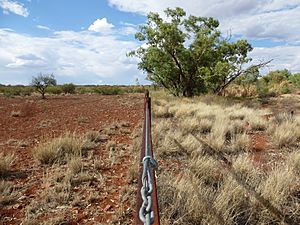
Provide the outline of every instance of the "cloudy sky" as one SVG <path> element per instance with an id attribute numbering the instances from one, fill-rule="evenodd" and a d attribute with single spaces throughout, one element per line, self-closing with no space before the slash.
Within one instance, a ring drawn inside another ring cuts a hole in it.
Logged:
<path id="1" fill-rule="evenodd" d="M 141 83 L 146 83 L 144 74 L 137 70 L 137 59 L 125 57 L 127 52 L 136 48 L 140 45 L 134 38 L 134 34 L 137 30 L 139 25 L 145 23 L 147 14 L 151 11 L 162 13 L 166 7 L 182 7 L 189 14 L 200 16 L 212 16 L 220 20 L 220 28 L 224 35 L 232 34 L 233 39 L 246 38 L 254 48 L 250 56 L 256 61 L 273 59 L 272 64 L 266 70 L 282 69 L 286 68 L 293 72 L 300 72 L 300 0 L 145 0 L 0 0 L 0 84 L 29 84 L 32 77 L 40 73 L 53 73 L 57 79 L 59 83 L 72 82 L 78 84 L 134 84 L 137 77 Z"/>

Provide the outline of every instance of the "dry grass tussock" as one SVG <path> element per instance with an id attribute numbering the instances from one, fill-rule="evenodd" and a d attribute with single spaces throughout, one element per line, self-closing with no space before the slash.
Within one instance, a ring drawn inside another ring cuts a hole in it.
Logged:
<path id="1" fill-rule="evenodd" d="M 299 117 L 294 117 L 294 118 L 287 116 L 285 118 L 284 114 L 281 118 L 275 118 L 275 123 L 271 126 L 269 127 L 268 132 L 271 135 L 274 145 L 280 148 L 285 147 L 291 146 L 297 144 L 300 140 L 300 123 L 297 121 L 300 121 Z"/>
<path id="2" fill-rule="evenodd" d="M 82 135 L 77 135 L 74 133 L 67 133 L 60 137 L 52 139 L 52 140 L 44 142 L 40 144 L 33 149 L 33 155 L 40 163 L 45 164 L 51 164 L 55 163 L 64 164 L 68 161 L 73 157 L 80 157 L 86 155 L 87 151 L 92 148 L 96 145 L 95 141 L 98 141 L 97 136 L 94 136 L 94 134 Z"/>
<path id="3" fill-rule="evenodd" d="M 5 155 L 2 153 L 0 153 L 0 177 L 3 176 L 7 175 L 8 171 L 9 173 L 10 166 L 11 166 L 13 162 L 15 157 L 14 156 L 13 154 L 9 154 Z"/>
<path id="4" fill-rule="evenodd" d="M 159 106 L 157 115 L 153 121 L 153 147 L 157 158 L 164 161 L 158 173 L 158 198 L 161 212 L 161 224 L 229 224 L 280 224 L 287 221 L 299 224 L 300 218 L 300 199 L 299 195 L 300 173 L 300 154 L 298 150 L 300 134 L 300 120 L 297 116 L 293 118 L 282 116 L 281 118 L 267 121 L 264 116 L 271 113 L 267 110 L 261 110 L 248 108 L 241 105 L 233 105 L 227 106 L 201 102 L 201 98 L 183 99 L 178 100 L 172 99 L 165 100 L 157 99 L 154 103 L 158 102 Z M 252 133 L 263 134 L 268 133 L 274 147 L 284 147 L 288 149 L 283 160 L 279 163 L 270 165 L 267 170 L 253 162 L 251 138 Z M 226 163 L 218 157 L 219 153 L 232 163 Z M 179 169 L 174 165 L 179 161 Z"/>
<path id="5" fill-rule="evenodd" d="M 13 185 L 9 182 L 5 181 L 1 180 L 3 181 L 0 181 L 0 207 L 3 206 L 8 205 L 12 203 L 17 199 L 18 195 L 18 194 L 14 189 Z"/>

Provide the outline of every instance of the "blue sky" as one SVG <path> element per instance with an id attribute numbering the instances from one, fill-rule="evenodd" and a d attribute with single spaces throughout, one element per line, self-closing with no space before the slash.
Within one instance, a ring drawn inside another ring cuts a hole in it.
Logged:
<path id="1" fill-rule="evenodd" d="M 254 49 L 250 55 L 254 62 L 264 60 L 273 59 L 272 64 L 264 71 L 287 68 L 292 72 L 300 72 L 300 0 L 223 0 L 187 0 L 183 1 L 175 0 L 0 0 L 0 84 L 29 84 L 32 77 L 40 73 L 54 73 L 59 83 L 72 82 L 78 84 L 134 84 L 137 77 L 141 83 L 147 83 L 145 75 L 137 69 L 137 59 L 125 57 L 127 52 L 142 45 L 134 39 L 134 34 L 137 30 L 139 25 L 146 22 L 146 15 L 151 11 L 162 13 L 165 8 L 180 6 L 189 14 L 200 16 L 212 16 L 220 20 L 220 28 L 223 34 L 231 33 L 234 38 L 245 38 L 253 45 Z"/>

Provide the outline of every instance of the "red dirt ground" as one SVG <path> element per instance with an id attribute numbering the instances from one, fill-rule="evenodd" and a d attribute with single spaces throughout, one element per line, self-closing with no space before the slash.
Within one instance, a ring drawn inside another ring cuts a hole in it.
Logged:
<path id="1" fill-rule="evenodd" d="M 8 98 L 0 97 L 0 152 L 5 154 L 13 152 L 16 158 L 13 164 L 9 175 L 3 179 L 13 183 L 19 195 L 16 201 L 11 204 L 4 206 L 0 206 L 0 224 L 20 224 L 25 216 L 25 209 L 32 200 L 37 199 L 38 193 L 43 188 L 41 184 L 45 171 L 45 166 L 40 165 L 32 156 L 32 149 L 39 143 L 61 135 L 68 131 L 80 134 L 92 130 L 101 132 L 107 127 L 114 123 L 127 123 L 126 128 L 127 132 L 118 132 L 109 134 L 110 140 L 113 140 L 122 145 L 128 150 L 128 146 L 132 144 L 132 140 L 130 134 L 142 119 L 143 113 L 143 94 L 126 94 L 122 95 L 105 96 L 97 95 L 77 95 L 50 97 L 43 101 L 37 97 L 24 97 Z M 111 224 L 111 220 L 115 213 L 120 207 L 120 194 L 122 188 L 126 183 L 127 170 L 132 163 L 132 156 L 126 154 L 115 164 L 107 166 L 99 171 L 105 178 L 105 189 L 99 189 L 99 198 L 87 206 L 86 209 L 75 207 L 68 209 L 67 214 L 72 214 L 71 219 L 62 224 Z M 108 157 L 108 153 L 105 149 L 105 145 L 102 144 L 94 150 L 94 154 L 103 158 Z M 125 210 L 132 211 L 125 201 Z M 47 214 L 37 219 L 47 220 Z M 91 186 L 96 181 L 90 182 Z M 58 209 L 57 214 L 61 214 Z"/>

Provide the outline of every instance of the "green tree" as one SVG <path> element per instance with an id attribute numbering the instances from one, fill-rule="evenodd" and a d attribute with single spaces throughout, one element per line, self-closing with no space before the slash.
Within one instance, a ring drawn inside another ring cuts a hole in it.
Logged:
<path id="1" fill-rule="evenodd" d="M 267 83 L 272 84 L 279 84 L 284 81 L 288 80 L 291 75 L 291 73 L 286 69 L 282 70 L 278 70 L 269 72 L 264 78 Z"/>
<path id="2" fill-rule="evenodd" d="M 198 94 L 208 92 L 219 93 L 238 77 L 246 71 L 242 66 L 252 60 L 247 55 L 252 49 L 251 45 L 245 40 L 239 40 L 236 42 L 232 42 L 222 37 L 220 31 L 218 30 L 219 22 L 213 18 L 190 16 L 186 18 L 186 14 L 184 10 L 180 8 L 172 9 L 168 8 L 165 12 L 168 19 L 165 21 L 156 13 L 149 13 L 147 24 L 140 27 L 140 31 L 135 36 L 139 41 L 146 42 L 146 47 L 141 47 L 134 51 L 131 51 L 128 55 L 140 58 L 138 68 L 148 73 L 147 78 L 155 84 L 162 86 L 169 90 L 173 95 L 177 96 L 181 95 L 189 97 Z M 264 63 L 252 67 L 259 67 L 265 65 Z"/>
<path id="3" fill-rule="evenodd" d="M 74 94 L 75 92 L 75 90 L 76 86 L 72 83 L 66 83 L 68 84 L 63 84 L 62 87 L 62 91 L 66 94 Z"/>
<path id="4" fill-rule="evenodd" d="M 292 74 L 289 78 L 289 79 L 293 84 L 294 85 L 299 88 L 300 88 L 300 73 L 295 73 L 297 74 Z"/>
<path id="5" fill-rule="evenodd" d="M 55 79 L 53 74 L 49 75 L 40 73 L 37 77 L 33 77 L 32 80 L 31 85 L 42 95 L 42 99 L 45 99 L 45 94 L 47 87 L 51 86 L 55 86 L 57 84 L 56 79 Z"/>

